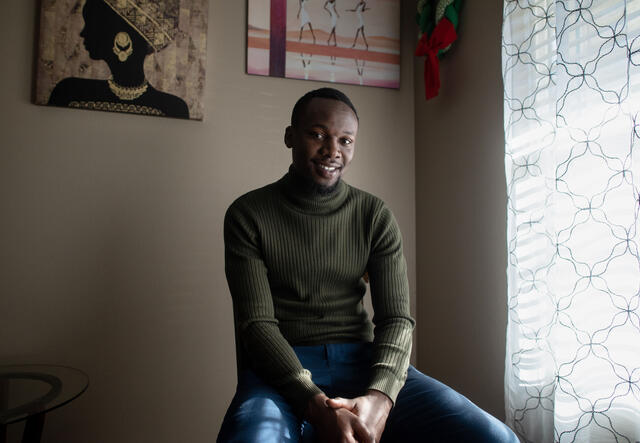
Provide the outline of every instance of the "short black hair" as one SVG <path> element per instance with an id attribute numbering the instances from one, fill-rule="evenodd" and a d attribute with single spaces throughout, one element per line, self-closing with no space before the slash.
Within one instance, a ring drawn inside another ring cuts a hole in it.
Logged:
<path id="1" fill-rule="evenodd" d="M 349 98 L 342 92 L 333 88 L 326 87 L 307 92 L 307 93 L 300 98 L 293 107 L 291 118 L 291 126 L 295 127 L 299 122 L 300 116 L 304 111 L 309 102 L 314 98 L 319 98 L 332 99 L 340 101 L 347 105 L 354 113 L 359 122 L 359 118 L 355 107 Z"/>

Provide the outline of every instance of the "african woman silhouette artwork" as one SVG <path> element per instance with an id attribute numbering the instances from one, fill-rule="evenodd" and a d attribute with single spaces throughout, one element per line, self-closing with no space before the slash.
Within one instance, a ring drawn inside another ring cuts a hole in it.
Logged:
<path id="1" fill-rule="evenodd" d="M 150 55 L 159 53 L 170 45 L 179 31 L 177 21 L 182 20 L 180 0 L 86 0 L 81 10 L 83 22 L 75 52 L 87 52 L 89 60 L 84 63 L 84 70 L 101 60 L 109 69 L 108 79 L 103 67 L 101 78 L 90 78 L 72 75 L 76 72 L 82 73 L 83 69 L 71 70 L 71 75 L 57 82 L 49 95 L 47 104 L 57 106 L 190 119 L 190 109 L 185 100 L 177 95 L 157 89 L 150 81 L 145 73 L 145 61 Z M 175 59 L 193 61 L 192 53 L 187 57 L 181 57 L 178 48 L 172 47 L 174 61 L 167 66 L 174 79 L 174 84 L 186 83 L 184 74 L 178 74 Z M 173 89 L 185 91 L 197 89 L 189 85 L 195 84 L 201 91 L 204 77 L 202 60 L 197 60 L 199 71 L 188 78 L 189 83 Z M 163 67 L 156 58 L 147 68 L 163 90 L 167 83 L 161 75 Z M 206 18 L 200 18 L 200 24 L 204 21 L 206 33 Z"/>

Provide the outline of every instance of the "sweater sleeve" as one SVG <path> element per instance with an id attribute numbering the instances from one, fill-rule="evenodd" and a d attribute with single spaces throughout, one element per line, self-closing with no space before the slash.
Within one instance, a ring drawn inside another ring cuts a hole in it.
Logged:
<path id="1" fill-rule="evenodd" d="M 372 246 L 367 268 L 369 273 L 372 301 L 374 312 L 374 351 L 369 389 L 379 390 L 389 396 L 394 403 L 406 380 L 409 363 L 412 339 L 412 333 L 415 323 L 410 314 L 410 305 L 408 281 L 400 231 L 390 210 L 384 206 L 376 218 L 373 231 Z"/>
<path id="2" fill-rule="evenodd" d="M 280 332 L 274 309 L 268 278 L 268 272 L 261 253 L 259 233 L 255 224 L 249 215 L 233 204 L 225 214 L 224 229 L 225 255 L 225 271 L 234 306 L 237 340 L 253 371 L 264 380 L 276 388 L 290 403 L 301 417 L 311 396 L 323 392 L 311 381 L 311 373 L 303 367 L 291 346 Z"/>

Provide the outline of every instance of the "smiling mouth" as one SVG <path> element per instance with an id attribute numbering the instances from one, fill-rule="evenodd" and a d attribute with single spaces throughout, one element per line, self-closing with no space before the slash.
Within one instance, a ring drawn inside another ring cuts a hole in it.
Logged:
<path id="1" fill-rule="evenodd" d="M 329 172 L 333 172 L 339 169 L 339 167 L 335 166 L 330 166 L 321 164 L 317 164 L 319 168 L 325 171 Z"/>
<path id="2" fill-rule="evenodd" d="M 341 171 L 342 167 L 341 165 L 331 164 L 326 164 L 319 162 L 314 162 L 318 176 L 328 179 L 332 179 Z"/>

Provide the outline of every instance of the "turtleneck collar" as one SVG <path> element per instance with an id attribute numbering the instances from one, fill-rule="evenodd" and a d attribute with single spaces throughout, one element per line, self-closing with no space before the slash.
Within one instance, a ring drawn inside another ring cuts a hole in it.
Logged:
<path id="1" fill-rule="evenodd" d="M 332 212 L 339 208 L 344 202 L 348 194 L 348 186 L 341 178 L 332 193 L 321 195 L 310 190 L 308 185 L 293 169 L 293 164 L 289 169 L 288 173 L 278 181 L 278 185 L 288 202 L 297 209 L 303 212 L 311 214 L 327 214 Z"/>

